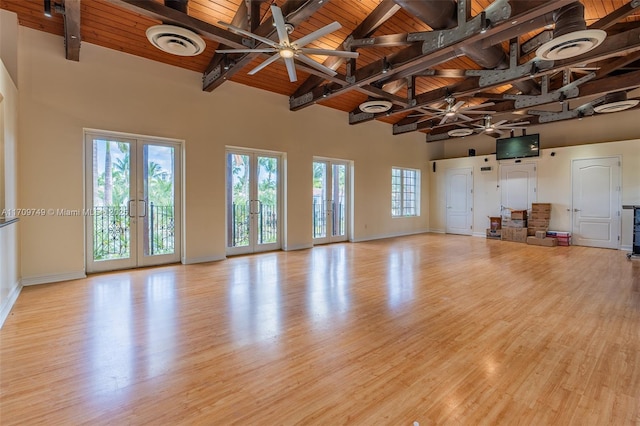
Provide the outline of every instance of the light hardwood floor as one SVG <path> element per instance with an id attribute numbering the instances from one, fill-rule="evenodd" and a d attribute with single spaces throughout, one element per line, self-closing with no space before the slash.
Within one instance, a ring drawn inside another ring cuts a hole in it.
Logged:
<path id="1" fill-rule="evenodd" d="M 24 288 L 0 335 L 0 424 L 214 424 L 219 425 L 336 424 L 391 425 L 471 424 L 594 425 L 640 424 L 640 260 L 627 261 L 624 252 L 580 247 L 540 247 L 461 236 L 423 235 L 361 243 L 322 246 L 306 251 L 268 253 L 191 266 L 178 265 L 97 275 L 82 280 Z"/>

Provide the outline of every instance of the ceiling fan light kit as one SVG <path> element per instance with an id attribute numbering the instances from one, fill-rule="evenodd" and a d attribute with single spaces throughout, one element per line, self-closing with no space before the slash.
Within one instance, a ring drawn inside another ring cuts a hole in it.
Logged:
<path id="1" fill-rule="evenodd" d="M 205 50 L 206 44 L 202 38 L 191 30 L 176 26 L 163 24 L 150 27 L 146 30 L 146 35 L 151 44 L 157 48 L 167 53 L 179 56 L 195 56 L 200 54 Z"/>

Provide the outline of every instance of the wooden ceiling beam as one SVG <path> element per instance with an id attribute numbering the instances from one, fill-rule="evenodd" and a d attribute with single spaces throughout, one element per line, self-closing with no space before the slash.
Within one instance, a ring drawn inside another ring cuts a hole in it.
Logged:
<path id="1" fill-rule="evenodd" d="M 247 65 L 260 54 L 258 53 L 250 53 L 244 54 L 234 61 L 233 65 L 229 67 L 223 67 L 220 62 L 224 54 L 216 53 L 211 62 L 212 68 L 206 70 L 203 76 L 203 90 L 210 92 L 219 86 Z M 296 26 L 307 20 L 328 2 L 324 0 L 288 0 L 282 5 L 281 9 L 286 22 Z M 258 26 L 253 33 L 269 39 L 278 32 L 270 20 Z M 246 48 L 245 45 L 240 48 Z M 259 42 L 256 47 L 260 46 Z"/>
<path id="2" fill-rule="evenodd" d="M 635 71 L 624 74 L 590 81 L 580 86 L 580 91 L 578 97 L 572 98 L 571 101 L 578 101 L 582 99 L 598 96 L 620 91 L 625 91 L 640 87 L 640 71 Z M 497 111 L 497 113 L 505 114 L 522 112 L 526 113 L 526 109 L 515 107 L 515 101 L 508 100 L 508 101 L 497 102 L 494 106 L 488 107 L 486 109 Z M 444 126 L 431 126 L 427 120 L 416 124 L 415 129 L 410 131 L 422 131 L 432 129 L 431 133 L 435 134 L 446 133 L 449 129 Z M 404 131 L 396 133 L 395 129 L 401 129 L 401 127 L 410 124 L 401 120 L 394 128 L 394 134 L 407 133 Z M 545 104 L 537 105 L 536 108 L 554 105 L 557 102 L 549 102 Z"/>
<path id="3" fill-rule="evenodd" d="M 595 29 L 606 30 L 616 24 L 621 20 L 625 18 L 635 12 L 640 6 L 640 0 L 633 0 L 628 3 L 590 25 L 588 29 Z"/>
<path id="4" fill-rule="evenodd" d="M 612 68 L 625 66 L 624 56 L 640 52 L 640 27 L 626 32 L 607 37 L 603 43 L 598 48 L 577 57 L 554 62 L 551 68 L 539 71 L 535 76 L 540 77 L 549 75 L 587 63 L 592 63 L 615 57 L 623 57 L 608 66 Z M 481 85 L 479 77 L 468 78 L 461 82 L 417 95 L 413 104 L 403 109 L 396 109 L 390 112 L 390 115 L 404 113 L 441 101 L 446 97 L 450 95 L 459 97 L 476 95 L 481 92 L 507 84 L 513 83 L 532 78 L 531 74 L 515 75 L 511 78 L 486 85 Z M 357 124 L 375 119 L 387 114 L 377 114 L 355 122 L 350 119 L 350 124 Z M 604 69 L 601 74 L 597 74 L 596 78 L 602 77 L 612 71 Z M 406 118 L 398 122 L 404 125 L 410 124 Z M 637 60 L 633 55 L 630 62 Z M 581 94 L 584 86 L 580 86 Z"/>
<path id="5" fill-rule="evenodd" d="M 64 32 L 65 54 L 66 59 L 79 62 L 81 41 L 81 19 L 80 0 L 64 0 L 63 6 L 64 10 Z"/>
<path id="6" fill-rule="evenodd" d="M 229 31 L 208 23 L 192 17 L 184 13 L 154 1 L 126 0 L 107 0 L 112 4 L 124 9 L 170 24 L 186 27 L 216 42 L 235 48 L 246 48 L 242 43 L 242 37 Z"/>
<path id="7" fill-rule="evenodd" d="M 453 59 L 459 55 L 459 48 L 464 44 L 479 42 L 486 38 L 497 38 L 501 33 L 509 34 L 512 30 L 513 22 L 532 21 L 564 6 L 575 2 L 575 0 L 531 1 L 526 3 L 506 0 L 496 0 L 495 4 L 508 12 L 487 31 L 481 31 L 481 19 L 479 15 L 453 29 L 420 33 L 414 35 L 415 40 L 420 40 L 423 36 L 424 42 L 409 46 L 384 59 L 377 60 L 357 70 L 355 74 L 355 82 L 333 93 L 332 96 L 336 96 L 380 80 L 386 80 L 399 73 L 402 77 L 408 77 L 425 69 Z M 314 99 L 309 101 L 307 105 L 315 103 Z M 305 106 L 298 104 L 298 109 Z M 290 104 L 297 100 L 291 99 Z M 387 68 L 390 62 L 391 69 Z"/>

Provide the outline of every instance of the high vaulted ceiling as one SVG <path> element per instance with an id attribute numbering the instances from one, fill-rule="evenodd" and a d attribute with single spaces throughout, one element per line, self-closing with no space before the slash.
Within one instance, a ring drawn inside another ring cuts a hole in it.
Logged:
<path id="1" fill-rule="evenodd" d="M 317 103 L 347 112 L 350 123 L 355 125 L 376 119 L 393 124 L 393 134 L 417 131 L 427 133 L 427 141 L 452 138 L 451 130 L 483 132 L 498 138 L 502 133 L 489 127 L 494 122 L 507 128 L 527 122 L 522 126 L 582 118 L 606 110 L 613 111 L 634 106 L 640 83 L 640 0 L 529 1 L 517 0 L 271 0 L 0 0 L 0 7 L 17 13 L 20 25 L 63 36 L 66 59 L 81 61 L 83 41 L 202 73 L 204 91 L 213 91 L 228 80 L 289 96 L 290 110 L 298 110 Z M 260 47 L 253 40 L 228 29 L 220 20 L 273 40 L 278 40 L 269 5 L 280 6 L 286 21 L 294 26 L 291 38 L 295 40 L 337 20 L 343 27 L 315 41 L 307 47 L 359 52 L 358 59 L 337 61 L 335 57 L 311 56 L 338 72 L 332 77 L 296 60 L 298 81 L 290 82 L 283 61 L 276 61 L 252 76 L 247 73 L 268 58 L 267 53 L 229 54 L 215 53 L 217 48 Z M 207 42 L 203 53 L 196 56 L 175 56 L 152 46 L 145 35 L 148 28 L 162 23 L 180 26 L 198 34 Z M 567 55 L 593 42 L 587 29 L 606 31 L 606 38 L 596 47 L 571 58 Z M 363 112 L 359 105 L 370 100 L 392 102 L 391 110 L 380 112 Z M 565 50 L 557 57 L 540 58 L 535 50 L 555 41 L 561 43 L 553 49 Z M 458 114 L 446 114 L 447 98 Z M 51 18 L 44 15 L 46 4 L 51 5 Z M 573 30 L 582 31 L 572 39 Z"/>

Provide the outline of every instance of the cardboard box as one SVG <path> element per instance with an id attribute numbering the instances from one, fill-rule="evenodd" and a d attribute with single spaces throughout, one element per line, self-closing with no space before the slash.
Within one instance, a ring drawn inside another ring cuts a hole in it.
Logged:
<path id="1" fill-rule="evenodd" d="M 502 236 L 501 229 L 494 230 L 489 228 L 489 229 L 486 230 L 486 238 L 489 239 L 501 239 L 501 234 Z"/>
<path id="2" fill-rule="evenodd" d="M 507 241 L 520 242 L 525 243 L 527 238 L 527 228 L 502 228 L 502 240 Z"/>
<path id="3" fill-rule="evenodd" d="M 493 230 L 498 230 L 502 228 L 502 218 L 500 217 L 489 217 L 490 221 L 490 229 Z"/>
<path id="4" fill-rule="evenodd" d="M 529 227 L 538 228 L 546 228 L 548 229 L 550 221 L 547 219 L 531 219 L 529 220 L 528 221 L 528 225 Z"/>
<path id="5" fill-rule="evenodd" d="M 545 212 L 550 213 L 551 209 L 551 203 L 532 203 L 532 207 L 531 209 L 532 213 L 543 213 Z"/>
<path id="6" fill-rule="evenodd" d="M 558 241 L 557 239 L 552 237 L 548 238 L 538 238 L 530 236 L 526 239 L 527 244 L 532 245 L 544 246 L 549 247 L 557 246 L 558 245 Z"/>
<path id="7" fill-rule="evenodd" d="M 503 222 L 503 224 L 502 228 L 526 228 L 527 226 L 527 221 L 525 220 L 508 220 Z"/>
<path id="8" fill-rule="evenodd" d="M 535 232 L 535 238 L 541 239 L 545 239 L 546 237 L 546 230 L 540 230 Z"/>
<path id="9" fill-rule="evenodd" d="M 511 220 L 522 220 L 526 221 L 527 219 L 527 211 L 525 210 L 512 210 L 511 213 Z"/>

